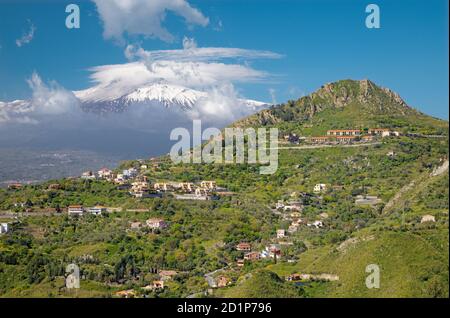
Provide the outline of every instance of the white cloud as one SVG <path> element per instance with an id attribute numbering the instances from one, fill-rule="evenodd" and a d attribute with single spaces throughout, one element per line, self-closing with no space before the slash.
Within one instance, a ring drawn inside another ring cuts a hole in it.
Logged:
<path id="1" fill-rule="evenodd" d="M 273 104 L 277 104 L 276 95 L 276 90 L 272 88 L 269 88 L 269 93 L 271 97 L 272 103 Z"/>
<path id="2" fill-rule="evenodd" d="M 79 98 L 90 101 L 111 100 L 132 92 L 136 88 L 157 83 L 162 83 L 180 86 L 201 91 L 207 93 L 208 98 L 203 98 L 199 100 L 194 111 L 189 114 L 194 117 L 200 116 L 234 119 L 247 115 L 252 109 L 243 105 L 242 98 L 236 91 L 234 87 L 235 83 L 261 82 L 268 78 L 269 74 L 263 71 L 254 69 L 245 60 L 264 58 L 281 58 L 279 54 L 273 52 L 233 48 L 211 47 L 199 47 L 194 39 L 185 37 L 183 41 L 183 48 L 176 50 L 162 50 L 148 51 L 137 45 L 127 45 L 124 54 L 132 62 L 119 65 L 105 65 L 92 68 L 91 79 L 95 85 L 89 89 L 75 93 Z"/>
<path id="3" fill-rule="evenodd" d="M 66 116 L 73 119 L 74 116 L 78 116 L 80 111 L 78 100 L 72 92 L 65 89 L 55 82 L 50 82 L 49 86 L 43 82 L 37 73 L 33 73 L 27 81 L 32 91 L 32 98 L 29 100 L 18 100 L 10 102 L 0 102 L 0 123 L 10 123 L 33 124 L 37 124 L 41 122 L 48 122 Z"/>
<path id="4" fill-rule="evenodd" d="M 35 71 L 27 81 L 32 91 L 32 97 L 31 101 L 33 113 L 37 115 L 58 115 L 77 112 L 79 109 L 78 100 L 72 92 L 65 89 L 55 82 L 53 80 L 48 86 L 44 83 Z"/>
<path id="5" fill-rule="evenodd" d="M 257 109 L 245 104 L 243 99 L 239 95 L 234 87 L 231 83 L 225 83 L 211 88 L 207 90 L 207 97 L 199 100 L 195 108 L 194 108 L 187 113 L 193 119 L 201 119 L 206 123 L 211 124 L 217 127 L 222 127 L 238 119 L 249 115 L 257 110 Z"/>
<path id="6" fill-rule="evenodd" d="M 22 46 L 31 42 L 34 37 L 34 36 L 36 29 L 36 28 L 33 23 L 29 20 L 28 21 L 30 27 L 27 33 L 24 33 L 21 38 L 20 38 L 16 40 L 16 44 L 18 47 L 22 47 Z"/>
<path id="7" fill-rule="evenodd" d="M 252 50 L 237 48 L 211 47 L 197 47 L 197 44 L 194 39 L 185 37 L 183 40 L 183 49 L 173 50 L 161 50 L 147 51 L 137 45 L 128 45 L 125 50 L 125 55 L 129 60 L 138 59 L 142 59 L 150 62 L 162 60 L 170 60 L 179 62 L 186 61 L 215 61 L 227 59 L 277 59 L 283 57 L 282 55 L 269 51 Z"/>
<path id="8" fill-rule="evenodd" d="M 184 18 L 189 25 L 207 26 L 210 20 L 202 14 L 199 10 L 194 8 L 185 0 L 92 0 L 96 4 L 98 12 L 103 23 L 104 29 L 103 35 L 107 39 L 113 39 L 122 41 L 125 33 L 132 35 L 143 35 L 149 37 L 155 37 L 167 42 L 173 42 L 174 38 L 172 34 L 161 25 L 165 20 L 167 12 L 171 12 Z"/>

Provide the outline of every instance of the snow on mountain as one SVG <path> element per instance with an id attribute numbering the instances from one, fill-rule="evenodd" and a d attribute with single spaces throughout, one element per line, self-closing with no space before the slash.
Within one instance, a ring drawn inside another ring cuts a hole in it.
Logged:
<path id="1" fill-rule="evenodd" d="M 200 91 L 177 85 L 161 83 L 156 83 L 134 89 L 122 95 L 119 93 L 106 87 L 94 87 L 86 90 L 73 92 L 80 100 L 85 111 L 97 113 L 104 113 L 113 112 L 118 113 L 124 111 L 129 107 L 136 104 L 149 105 L 159 104 L 165 107 L 178 107 L 183 110 L 192 109 L 199 101 L 207 99 L 210 95 L 206 92 Z M 239 99 L 238 101 L 241 105 L 252 108 L 257 108 L 267 106 L 269 104 L 253 100 Z"/>
<path id="2" fill-rule="evenodd" d="M 136 88 L 131 88 L 118 90 L 113 87 L 95 86 L 84 90 L 72 92 L 79 99 L 82 110 L 86 112 L 99 114 L 118 113 L 122 113 L 134 105 L 142 105 L 150 107 L 156 107 L 160 105 L 168 108 L 177 107 L 181 110 L 187 110 L 194 109 L 197 103 L 205 101 L 210 97 L 208 92 L 196 90 L 177 85 L 162 83 L 156 83 Z M 13 114 L 14 116 L 33 111 L 34 108 L 31 102 L 27 100 L 18 100 L 10 102 L 0 102 L 0 119 L 6 120 Z M 269 104 L 253 100 L 241 99 L 236 99 L 239 106 L 246 107 L 255 110 L 269 105 Z"/>

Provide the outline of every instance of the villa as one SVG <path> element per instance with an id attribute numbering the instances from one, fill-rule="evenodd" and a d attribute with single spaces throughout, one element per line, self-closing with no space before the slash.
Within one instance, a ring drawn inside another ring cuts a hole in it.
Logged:
<path id="1" fill-rule="evenodd" d="M 261 256 L 259 252 L 249 252 L 244 255 L 244 260 L 253 261 L 258 260 L 262 257 Z"/>
<path id="2" fill-rule="evenodd" d="M 151 218 L 146 221 L 146 224 L 149 228 L 154 229 L 162 229 L 167 227 L 168 226 L 166 222 L 162 219 L 158 218 Z"/>
<path id="3" fill-rule="evenodd" d="M 239 251 L 250 251 L 251 249 L 251 244 L 243 242 L 242 242 L 238 244 L 237 243 L 236 250 Z"/>
<path id="4" fill-rule="evenodd" d="M 172 278 L 178 274 L 177 271 L 171 270 L 162 270 L 159 272 L 160 280 L 164 281 L 168 281 L 174 279 Z"/>
<path id="5" fill-rule="evenodd" d="M 314 187 L 313 192 L 317 193 L 321 192 L 326 191 L 326 184 L 316 184 Z"/>
<path id="6" fill-rule="evenodd" d="M 360 136 L 361 134 L 361 130 L 357 129 L 345 129 L 343 130 L 340 129 L 336 130 L 328 130 L 327 132 L 327 136 Z"/>
<path id="7" fill-rule="evenodd" d="M 193 183 L 186 182 L 188 183 L 179 183 L 178 187 L 180 190 L 181 191 L 187 193 L 192 193 L 194 191 L 194 187 Z"/>
<path id="8" fill-rule="evenodd" d="M 218 288 L 225 287 L 230 284 L 230 280 L 226 277 L 222 275 L 223 276 L 219 276 L 216 280 L 216 285 Z"/>
<path id="9" fill-rule="evenodd" d="M 97 173 L 99 178 L 103 179 L 107 179 L 112 178 L 113 174 L 113 173 L 110 169 L 106 168 L 101 168 Z"/>
<path id="10" fill-rule="evenodd" d="M 81 178 L 84 179 L 92 180 L 96 179 L 96 178 L 95 174 L 91 171 L 87 171 L 82 173 Z"/>
<path id="11" fill-rule="evenodd" d="M 286 231 L 284 229 L 281 229 L 277 230 L 277 239 L 281 239 L 285 237 L 286 237 Z"/>
<path id="12" fill-rule="evenodd" d="M 211 191 L 215 190 L 217 186 L 215 181 L 202 181 L 200 184 L 201 188 L 207 189 L 207 190 Z"/>
<path id="13" fill-rule="evenodd" d="M 8 189 L 13 190 L 17 190 L 22 188 L 22 184 L 20 183 L 12 183 L 8 185 Z"/>
<path id="14" fill-rule="evenodd" d="M 432 222 L 436 222 L 435 217 L 432 215 L 424 215 L 421 219 L 421 223 Z"/>
<path id="15" fill-rule="evenodd" d="M 84 209 L 82 205 L 71 205 L 69 206 L 68 207 L 68 215 L 73 216 L 79 216 L 83 215 L 84 211 Z"/>
<path id="16" fill-rule="evenodd" d="M 88 207 L 87 209 L 87 212 L 94 215 L 101 215 L 101 214 L 106 212 L 106 207 L 102 206 L 96 206 L 92 207 Z"/>

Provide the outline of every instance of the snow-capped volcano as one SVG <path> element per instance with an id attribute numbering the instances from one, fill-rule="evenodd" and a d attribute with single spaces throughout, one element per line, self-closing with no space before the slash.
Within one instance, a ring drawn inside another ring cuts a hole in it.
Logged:
<path id="1" fill-rule="evenodd" d="M 208 104 L 213 106 L 209 112 L 214 112 L 214 107 L 222 107 L 221 102 L 229 97 L 223 95 L 211 92 L 197 90 L 178 85 L 163 83 L 154 83 L 152 84 L 128 88 L 121 86 L 119 90 L 117 85 L 99 85 L 80 91 L 73 91 L 74 101 L 78 100 L 80 106 L 83 112 L 105 115 L 112 113 L 121 113 L 137 106 L 141 106 L 149 109 L 156 108 L 169 108 L 182 111 L 196 110 L 198 106 Z M 36 101 L 32 100 L 17 100 L 10 102 L 0 102 L 0 121 L 8 121 L 14 118 L 16 122 L 21 121 L 21 117 L 38 110 L 41 106 L 35 105 Z M 260 109 L 269 105 L 269 104 L 253 100 L 243 99 L 233 97 L 225 102 L 234 104 L 234 106 L 242 110 L 244 115 Z M 58 104 L 62 101 L 58 99 L 54 103 Z"/>
<path id="2" fill-rule="evenodd" d="M 161 83 L 155 83 L 134 89 L 121 95 L 121 93 L 107 87 L 101 87 L 97 86 L 85 90 L 73 92 L 80 101 L 84 111 L 98 113 L 105 113 L 112 112 L 116 113 L 124 111 L 129 107 L 136 104 L 154 106 L 159 104 L 165 107 L 178 107 L 184 110 L 195 108 L 196 103 L 209 98 L 209 93 L 202 91 L 192 89 L 177 85 Z M 267 106 L 268 104 L 252 100 L 237 99 L 237 103 L 245 107 L 256 108 Z"/>

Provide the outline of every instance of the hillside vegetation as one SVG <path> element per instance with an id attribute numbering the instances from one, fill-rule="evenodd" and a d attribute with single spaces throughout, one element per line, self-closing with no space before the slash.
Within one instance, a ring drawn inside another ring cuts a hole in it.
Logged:
<path id="1" fill-rule="evenodd" d="M 0 220 L 11 224 L 11 231 L 0 236 L 0 297 L 115 297 L 120 290 L 133 290 L 136 296 L 163 297 L 448 297 L 449 265 L 448 201 L 449 197 L 448 152 L 448 122 L 428 116 L 410 107 L 395 93 L 367 81 L 345 80 L 325 85 L 313 94 L 263 111 L 235 123 L 239 127 L 278 127 L 282 133 L 296 133 L 302 136 L 319 136 L 334 128 L 366 130 L 370 128 L 384 127 L 400 131 L 402 136 L 379 138 L 377 142 L 350 147 L 339 145 L 323 147 L 280 149 L 278 170 L 273 175 L 261 175 L 256 164 L 174 164 L 162 156 L 157 164 L 151 160 L 123 162 L 117 170 L 148 165 L 140 174 L 147 177 L 150 184 L 157 182 L 197 182 L 213 179 L 230 193 L 216 200 L 204 201 L 177 200 L 168 193 L 159 198 L 137 198 L 130 196 L 129 191 L 104 180 L 63 179 L 25 186 L 20 189 L 0 189 Z M 245 252 L 235 250 L 239 242 L 250 242 L 252 251 L 260 252 L 272 244 L 280 244 L 280 257 L 245 262 L 243 268 L 236 265 Z M 103 205 L 119 209 L 99 216 L 69 217 L 64 209 L 71 204 Z M 278 201 L 286 202 L 295 201 L 302 205 L 301 224 L 284 238 L 276 238 L 277 229 L 289 230 L 292 220 L 291 212 L 275 208 Z M 64 283 L 65 267 L 71 263 L 78 263 L 82 275 L 81 288 L 75 292 L 66 289 Z M 169 223 L 167 228 L 154 231 L 148 229 L 132 230 L 130 224 L 157 217 Z M 142 288 L 159 279 L 159 270 L 175 270 L 178 274 L 161 289 L 151 290 Z M 376 264 L 380 269 L 380 288 L 366 288 L 366 266 Z M 208 286 L 208 276 L 218 280 L 221 276 L 226 283 L 219 288 Z M 290 282 L 285 279 L 292 274 L 303 274 L 313 278 Z M 358 197 L 378 199 L 375 204 L 357 204 Z M 313 191 L 315 184 L 326 184 L 326 189 L 319 193 Z M 40 212 L 54 208 L 64 212 L 46 215 Z M 312 226 L 314 221 L 320 221 L 322 226 Z"/>

